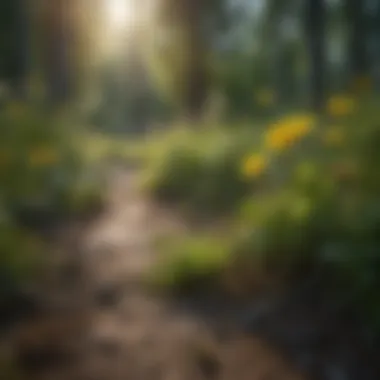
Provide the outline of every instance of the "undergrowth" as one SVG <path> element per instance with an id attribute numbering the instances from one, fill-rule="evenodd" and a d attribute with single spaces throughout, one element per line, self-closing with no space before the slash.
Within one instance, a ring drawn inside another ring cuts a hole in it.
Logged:
<path id="1" fill-rule="evenodd" d="M 222 215 L 228 214 L 231 227 L 219 238 L 220 231 L 205 238 L 205 232 L 182 239 L 174 245 L 160 247 L 167 254 L 158 270 L 161 274 L 159 284 L 170 289 L 180 289 L 200 284 L 199 276 L 227 292 L 235 291 L 254 294 L 258 289 L 268 287 L 272 283 L 283 284 L 309 277 L 318 268 L 326 267 L 333 271 L 339 283 L 351 297 L 365 319 L 375 328 L 379 327 L 380 309 L 376 294 L 379 285 L 380 233 L 380 201 L 379 152 L 380 122 L 375 101 L 355 102 L 342 96 L 330 100 L 329 116 L 322 119 L 309 114 L 286 115 L 264 128 L 262 134 L 252 126 L 250 139 L 244 134 L 231 135 L 222 143 L 216 139 L 204 140 L 198 144 L 183 139 L 171 144 L 166 153 L 150 168 L 153 173 L 149 187 L 153 196 L 172 204 L 183 203 L 195 213 L 205 213 L 217 220 Z"/>

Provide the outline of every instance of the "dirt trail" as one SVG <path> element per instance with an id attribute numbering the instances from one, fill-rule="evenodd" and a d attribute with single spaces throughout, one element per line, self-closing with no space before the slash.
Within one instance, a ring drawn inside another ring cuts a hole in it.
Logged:
<path id="1" fill-rule="evenodd" d="M 130 173 L 115 171 L 111 176 L 108 206 L 103 215 L 86 231 L 79 236 L 79 249 L 69 253 L 81 256 L 84 272 L 79 282 L 73 283 L 68 298 L 72 304 L 71 312 L 54 314 L 50 322 L 35 322 L 43 327 L 28 327 L 29 332 L 19 339 L 18 348 L 31 345 L 30 341 L 45 339 L 55 340 L 58 335 L 71 355 L 66 363 L 61 359 L 47 370 L 35 371 L 34 379 L 75 380 L 192 380 L 202 379 L 241 380 L 300 379 L 296 372 L 276 354 L 253 338 L 248 338 L 237 333 L 227 339 L 221 340 L 216 337 L 211 326 L 194 315 L 176 310 L 163 299 L 150 293 L 144 285 L 144 275 L 156 261 L 157 256 L 152 247 L 152 240 L 166 221 L 158 216 L 134 186 L 135 181 Z M 53 351 L 49 345 L 45 351 Z M 35 343 L 34 352 L 40 343 Z"/>

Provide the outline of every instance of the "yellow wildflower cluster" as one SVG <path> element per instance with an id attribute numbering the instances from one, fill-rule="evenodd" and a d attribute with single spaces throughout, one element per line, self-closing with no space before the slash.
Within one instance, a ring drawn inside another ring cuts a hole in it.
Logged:
<path id="1" fill-rule="evenodd" d="M 46 166 L 54 164 L 58 161 L 58 155 L 55 149 L 48 147 L 38 147 L 40 148 L 36 148 L 29 152 L 28 160 L 30 165 L 36 167 Z"/>
<path id="2" fill-rule="evenodd" d="M 246 177 L 250 178 L 254 177 L 258 177 L 263 174 L 268 165 L 267 159 L 263 156 L 259 154 L 255 154 L 251 156 L 250 156 L 244 161 L 243 170 L 243 175 Z"/>
<path id="3" fill-rule="evenodd" d="M 275 151 L 281 151 L 296 143 L 306 135 L 311 132 L 315 124 L 315 118 L 311 115 L 306 114 L 304 115 L 299 115 L 287 117 L 283 119 L 276 123 L 271 127 L 266 135 L 266 139 L 265 143 L 268 148 Z"/>
<path id="4" fill-rule="evenodd" d="M 352 113 L 355 109 L 355 100 L 351 97 L 341 95 L 343 96 L 335 96 L 329 99 L 328 103 L 327 104 L 327 109 L 330 116 L 335 117 L 339 117 L 348 115 Z"/>

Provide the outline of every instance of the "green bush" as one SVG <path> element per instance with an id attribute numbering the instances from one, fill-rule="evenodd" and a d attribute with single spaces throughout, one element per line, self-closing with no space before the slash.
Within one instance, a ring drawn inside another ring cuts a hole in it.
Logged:
<path id="1" fill-rule="evenodd" d="M 239 147 L 232 144 L 231 145 L 223 146 L 214 152 L 210 152 L 207 156 L 203 158 L 203 175 L 196 184 L 197 185 L 190 199 L 190 207 L 214 215 L 221 215 L 230 213 L 234 211 L 241 201 L 251 190 L 251 183 L 244 178 L 241 174 L 240 167 L 245 151 Z"/>
<path id="2" fill-rule="evenodd" d="M 303 269 L 325 263 L 334 266 L 343 277 L 347 275 L 347 280 L 354 287 L 361 286 L 362 276 L 368 270 L 347 271 L 348 267 L 358 268 L 353 250 L 365 252 L 371 245 L 373 253 L 380 249 L 377 226 L 379 221 L 378 194 L 379 187 L 376 183 L 376 160 L 368 148 L 372 143 L 377 131 L 371 124 L 361 129 L 360 138 L 355 137 L 358 132 L 348 127 L 345 131 L 345 142 L 338 147 L 331 148 L 320 143 L 319 135 L 323 130 L 317 130 L 312 137 L 314 147 L 305 151 L 303 147 L 293 148 L 285 161 L 273 161 L 273 166 L 281 165 L 281 173 L 285 181 L 280 182 L 281 185 L 273 188 L 260 198 L 254 196 L 243 206 L 238 222 L 247 232 L 249 239 L 242 238 L 241 245 L 255 257 L 265 260 L 265 267 L 278 272 L 288 272 L 291 278 L 299 268 Z M 374 267 L 379 254 L 363 255 L 358 254 L 357 258 L 362 264 L 361 268 Z M 276 170 L 272 170 L 271 175 L 277 176 Z"/>
<path id="3" fill-rule="evenodd" d="M 45 232 L 49 228 L 57 226 L 69 217 L 81 215 L 98 208 L 102 201 L 103 184 L 94 169 L 85 165 L 80 156 L 75 134 L 66 123 L 36 107 L 27 104 L 9 103 L 0 113 L 0 263 L 0 308 L 7 308 L 22 291 L 39 281 L 41 271 L 45 271 L 48 262 L 43 237 L 40 232 Z M 12 314 L 12 310 L 4 310 L 4 314 L 8 312 Z"/>
<path id="4" fill-rule="evenodd" d="M 70 209 L 69 201 L 78 187 L 77 183 L 82 181 L 82 177 L 87 168 L 84 168 L 82 160 L 77 152 L 78 148 L 75 143 L 75 136 L 68 126 L 56 117 L 49 115 L 41 109 L 26 104 L 10 103 L 0 115 L 0 127 L 1 131 L 0 148 L 0 173 L 1 199 L 7 212 L 14 216 L 22 224 L 49 224 L 53 221 L 62 218 Z"/>
<path id="5" fill-rule="evenodd" d="M 249 194 L 252 188 L 252 181 L 246 179 L 241 173 L 241 161 L 252 146 L 252 136 L 247 140 L 246 131 L 234 134 L 221 131 L 215 131 L 206 135 L 202 132 L 196 140 L 191 134 L 184 133 L 180 139 L 167 142 L 169 148 L 162 153 L 149 168 L 150 174 L 148 181 L 148 188 L 156 198 L 170 203 L 179 204 L 192 214 L 199 215 L 218 216 L 227 215 L 234 211 L 244 197 Z"/>
<path id="6" fill-rule="evenodd" d="M 0 279 L 1 283 L 0 290 L 0 301 L 19 288 L 26 287 L 38 277 L 44 265 L 44 255 L 47 251 L 43 241 L 28 232 L 24 231 L 7 220 L 0 221 Z"/>
<path id="7" fill-rule="evenodd" d="M 91 179 L 85 178 L 79 178 L 68 190 L 63 198 L 61 208 L 66 211 L 68 215 L 78 216 L 82 216 L 84 217 L 93 215 L 102 209 L 104 205 L 104 195 L 105 183 L 101 177 L 96 177 Z"/>
<path id="8" fill-rule="evenodd" d="M 165 242 L 162 247 L 166 252 L 159 266 L 155 268 L 152 278 L 154 285 L 169 289 L 183 291 L 200 290 L 204 290 L 204 286 L 212 286 L 217 285 L 217 278 L 220 272 L 228 261 L 229 248 L 229 243 L 226 239 L 207 236 L 188 237 L 183 239 L 174 239 Z"/>
<path id="9" fill-rule="evenodd" d="M 216 277 L 221 277 L 227 268 L 236 268 L 236 262 L 241 263 L 234 277 L 237 282 L 244 282 L 248 276 L 264 279 L 263 284 L 268 285 L 267 279 L 290 281 L 308 276 L 319 268 L 327 268 L 334 271 L 337 282 L 358 306 L 364 317 L 370 318 L 373 327 L 380 319 L 380 304 L 376 298 L 380 275 L 380 179 L 379 175 L 380 157 L 378 148 L 380 123 L 369 115 L 376 113 L 365 104 L 352 119 L 333 120 L 333 128 L 326 119 L 323 124 L 309 129 L 301 125 L 308 117 L 286 119 L 288 124 L 277 124 L 275 128 L 284 128 L 277 135 L 273 134 L 271 143 L 277 149 L 270 151 L 264 146 L 261 152 L 254 147 L 254 158 L 259 157 L 260 166 L 248 165 L 251 183 L 264 184 L 264 191 L 257 193 L 253 187 L 235 187 L 236 193 L 229 188 L 229 183 L 237 184 L 239 165 L 246 165 L 241 160 L 244 155 L 228 155 L 224 146 L 214 157 L 211 153 L 202 157 L 203 168 L 209 167 L 208 184 L 203 178 L 204 189 L 194 192 L 204 203 L 199 203 L 205 210 L 222 199 L 224 204 L 233 204 L 233 208 L 239 207 L 235 217 L 230 221 L 231 227 L 227 234 L 231 243 L 222 247 L 208 245 L 201 253 L 205 257 L 216 248 L 224 254 L 223 267 L 208 261 L 206 268 Z M 191 242 L 183 241 L 187 251 L 186 260 L 175 259 L 174 269 L 169 263 L 166 268 L 167 273 L 176 273 L 176 280 L 171 282 L 168 286 L 177 286 L 181 281 L 177 278 L 196 279 L 198 271 L 193 270 L 192 259 L 202 266 L 202 260 L 198 260 L 197 237 L 193 236 Z M 300 130 L 308 133 L 299 144 L 292 144 Z M 233 203 L 225 197 L 230 195 L 234 199 L 239 198 L 242 202 Z M 334 125 L 339 123 L 343 126 L 338 131 Z M 218 187 L 222 194 L 217 194 Z M 246 152 L 246 145 L 242 151 Z"/>
<path id="10" fill-rule="evenodd" d="M 152 179 L 152 190 L 158 199 L 166 201 L 186 201 L 192 194 L 198 183 L 202 178 L 204 169 L 203 166 L 202 158 L 197 150 L 185 146 L 183 147 L 176 147 L 170 150 L 163 160 L 161 166 L 156 169 L 156 177 Z"/>

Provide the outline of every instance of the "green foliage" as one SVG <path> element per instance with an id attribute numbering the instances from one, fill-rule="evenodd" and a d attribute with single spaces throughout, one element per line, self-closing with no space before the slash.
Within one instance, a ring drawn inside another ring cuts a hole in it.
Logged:
<path id="1" fill-rule="evenodd" d="M 155 189 L 154 191 L 158 198 L 164 200 L 171 200 L 175 201 L 187 199 L 193 194 L 194 188 L 198 182 L 202 177 L 203 173 L 202 159 L 196 149 L 193 149 L 189 147 L 174 147 L 164 159 L 161 171 L 159 174 L 160 178 L 155 181 Z"/>
<path id="2" fill-rule="evenodd" d="M 191 201 L 194 208 L 201 210 L 206 210 L 212 213 L 228 213 L 235 210 L 242 198 L 250 192 L 251 188 L 251 184 L 244 179 L 240 172 L 240 164 L 245 153 L 244 147 L 238 146 L 234 144 L 227 144 L 219 149 L 211 153 L 204 161 L 204 169 L 203 178 L 198 180 L 197 187 Z"/>
<path id="3" fill-rule="evenodd" d="M 232 227 L 223 236 L 229 235 L 229 243 L 222 246 L 204 244 L 202 254 L 206 257 L 217 248 L 224 259 L 222 268 L 217 261 L 214 270 L 208 266 L 215 264 L 212 260 L 204 267 L 220 279 L 226 269 L 236 267 L 236 261 L 243 262 L 234 276 L 237 282 L 245 281 L 246 274 L 262 279 L 290 281 L 307 276 L 317 268 L 326 266 L 335 271 L 337 281 L 358 305 L 364 317 L 371 319 L 372 327 L 379 318 L 379 303 L 375 295 L 379 285 L 380 271 L 380 205 L 380 179 L 378 173 L 380 158 L 378 152 L 379 126 L 375 103 L 371 108 L 368 102 L 358 106 L 352 117 L 330 120 L 343 126 L 339 135 L 327 119 L 315 129 L 309 129 L 302 143 L 291 145 L 289 138 L 301 126 L 290 119 L 277 129 L 287 127 L 277 134 L 275 142 L 286 142 L 280 149 L 261 154 L 267 161 L 265 181 L 256 177 L 255 182 L 264 184 L 264 192 L 255 192 L 250 188 L 248 197 L 245 191 L 234 193 L 229 186 L 239 171 L 239 164 L 244 165 L 239 149 L 228 150 L 219 140 L 218 148 L 208 149 L 208 155 L 198 156 L 204 168 L 208 167 L 207 180 L 198 181 L 198 187 L 193 187 L 193 200 L 200 190 L 199 184 L 203 183 L 209 192 L 203 199 L 207 200 L 201 207 L 208 210 L 213 201 L 223 199 L 223 203 L 230 204 L 238 211 L 230 222 Z M 186 250 L 186 260 L 180 255 L 166 266 L 166 277 L 175 272 L 175 280 L 167 282 L 168 286 L 178 286 L 182 278 L 189 282 L 189 275 L 195 282 L 197 277 L 192 260 L 201 265 L 196 235 L 182 242 Z M 215 190 L 231 192 L 234 199 L 238 198 L 243 202 L 233 203 Z M 198 242 L 206 242 L 202 234 Z M 247 141 L 246 136 L 238 137 Z"/>
<path id="4" fill-rule="evenodd" d="M 217 277 L 228 261 L 228 255 L 229 253 L 228 244 L 225 239 L 206 236 L 201 237 L 197 236 L 196 238 L 189 237 L 184 239 L 173 239 L 163 245 L 165 249 L 165 254 L 159 267 L 155 269 L 152 278 L 154 284 L 166 288 L 183 291 L 200 290 L 202 287 L 216 285 Z"/>
<path id="5" fill-rule="evenodd" d="M 153 195 L 160 200 L 178 204 L 184 206 L 191 214 L 214 215 L 224 215 L 234 211 L 244 196 L 249 194 L 252 185 L 240 172 L 241 161 L 248 150 L 252 136 L 246 140 L 246 133 L 215 131 L 197 135 L 195 139 L 191 132 L 185 132 L 176 139 L 168 139 L 160 156 L 156 157 L 154 164 L 149 169 L 148 186 Z"/>
<path id="6" fill-rule="evenodd" d="M 63 217 L 70 210 L 70 199 L 76 196 L 72 194 L 83 180 L 84 168 L 82 160 L 78 154 L 72 132 L 56 118 L 26 104 L 9 103 L 0 116 L 0 128 L 1 132 L 0 149 L 0 167 L 1 201 L 6 211 L 22 223 L 26 222 L 28 225 L 41 222 L 45 219 L 44 223 L 52 222 Z M 88 197 L 93 198 L 93 189 Z M 93 186 L 100 186 L 96 182 Z"/>
<path id="7" fill-rule="evenodd" d="M 229 109 L 232 114 L 239 114 L 247 112 L 252 109 L 253 102 L 252 95 L 254 84 L 253 71 L 251 65 L 254 63 L 246 59 L 240 59 L 240 61 L 234 60 L 232 64 L 228 59 L 224 62 L 219 64 L 220 68 L 218 71 L 217 81 L 222 88 L 223 92 L 227 98 Z"/>
<path id="8" fill-rule="evenodd" d="M 0 289 L 0 301 L 14 290 L 22 286 L 26 286 L 35 279 L 43 268 L 43 256 L 46 252 L 46 248 L 43 241 L 28 232 L 24 231 L 6 219 L 3 213 L 3 219 L 0 223 L 0 280 L 1 284 Z"/>
<path id="9" fill-rule="evenodd" d="M 253 256 L 265 261 L 264 268 L 280 273 L 287 272 L 291 277 L 301 269 L 312 268 L 318 263 L 327 263 L 335 267 L 353 288 L 362 287 L 364 278 L 376 268 L 378 244 L 378 229 L 379 215 L 378 200 L 379 182 L 375 180 L 379 161 L 370 149 L 378 133 L 378 129 L 370 118 L 368 113 L 358 110 L 361 117 L 361 129 L 352 128 L 347 124 L 344 130 L 344 140 L 336 147 L 325 146 L 325 140 L 320 138 L 329 131 L 329 126 L 321 127 L 312 133 L 308 144 L 290 148 L 288 152 L 278 153 L 277 159 L 272 161 L 270 175 L 275 177 L 281 174 L 282 181 L 278 182 L 272 177 L 272 182 L 277 185 L 260 198 L 253 196 L 243 207 L 238 221 L 244 231 L 241 246 Z M 275 170 L 277 166 L 281 167 L 280 173 Z M 367 255 L 367 250 L 373 254 Z"/>
<path id="10" fill-rule="evenodd" d="M 31 282 L 35 282 L 46 263 L 47 249 L 40 234 L 47 228 L 54 227 L 63 222 L 66 217 L 77 217 L 98 209 L 102 201 L 103 185 L 78 154 L 78 146 L 69 127 L 58 119 L 29 104 L 8 103 L 0 114 L 0 271 L 0 303 L 12 296 L 21 288 L 27 288 Z"/>
<path id="11" fill-rule="evenodd" d="M 102 209 L 104 202 L 104 192 L 105 184 L 101 178 L 96 178 L 89 180 L 85 178 L 81 178 L 76 181 L 70 189 L 68 189 L 61 205 L 62 209 L 66 209 L 66 212 L 70 215 L 83 217 L 92 216 Z"/>

